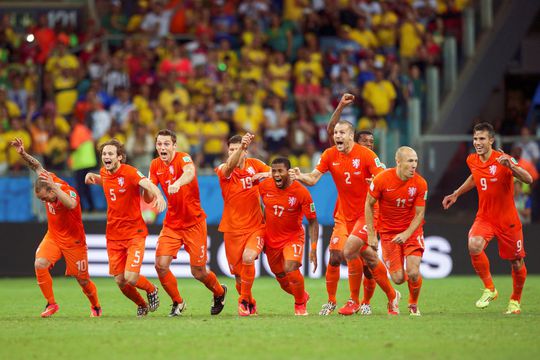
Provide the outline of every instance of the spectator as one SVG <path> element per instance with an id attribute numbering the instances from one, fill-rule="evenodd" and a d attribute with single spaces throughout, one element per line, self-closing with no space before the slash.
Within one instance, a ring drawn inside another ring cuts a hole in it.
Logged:
<path id="1" fill-rule="evenodd" d="M 521 139 L 513 146 L 520 147 L 522 151 L 521 157 L 526 160 L 537 166 L 538 162 L 540 159 L 540 151 L 538 143 L 530 138 L 531 134 L 530 130 L 527 126 L 523 126 L 520 131 Z"/>
<path id="2" fill-rule="evenodd" d="M 282 100 L 276 96 L 272 96 L 267 100 L 267 105 L 264 111 L 265 124 L 264 129 L 264 141 L 267 150 L 271 153 L 275 153 L 287 145 L 287 130 L 289 126 L 290 113 L 283 109 Z"/>
<path id="3" fill-rule="evenodd" d="M 83 210 L 92 212 L 95 208 L 89 185 L 85 184 L 85 178 L 86 174 L 95 168 L 97 164 L 93 135 L 90 129 L 82 122 L 76 121 L 71 132 L 69 140 L 69 145 L 71 152 L 69 159 L 69 163 L 70 169 L 75 173 L 75 186 L 81 198 L 81 206 Z"/>
<path id="4" fill-rule="evenodd" d="M 117 97 L 111 106 L 109 111 L 113 122 L 118 123 L 122 129 L 125 125 L 128 119 L 129 112 L 133 110 L 134 106 L 130 99 L 129 90 L 123 87 L 119 87 L 117 90 Z"/>
<path id="5" fill-rule="evenodd" d="M 262 127 L 264 120 L 264 112 L 262 107 L 254 101 L 254 94 L 250 92 L 246 92 L 244 95 L 244 102 L 240 104 L 234 113 L 233 118 L 236 129 L 236 132 L 244 133 L 245 132 L 249 132 L 256 135 L 260 140 Z"/>
<path id="6" fill-rule="evenodd" d="M 522 224 L 531 224 L 532 208 L 532 200 L 530 196 L 523 192 L 523 185 L 520 181 L 516 180 L 514 182 L 514 200 L 519 217 Z"/>
<path id="7" fill-rule="evenodd" d="M 382 117 L 386 117 L 393 109 L 396 97 L 396 92 L 391 82 L 384 79 L 383 64 L 379 62 L 375 62 L 375 80 L 366 83 L 362 92 L 362 97 L 365 101 L 373 106 L 375 115 Z"/>
<path id="8" fill-rule="evenodd" d="M 164 5 L 161 0 L 156 0 L 151 3 L 151 11 L 147 13 L 143 18 L 140 27 L 150 38 L 149 44 L 150 48 L 154 48 L 158 46 L 161 39 L 169 34 L 169 29 L 172 16 L 176 9 L 164 9 Z M 180 2 L 177 6 L 181 5 Z"/>
<path id="9" fill-rule="evenodd" d="M 142 124 L 136 124 L 134 131 L 129 137 L 128 135 L 125 145 L 128 160 L 131 165 L 139 169 L 148 169 L 153 156 L 154 146 L 154 138 L 150 135 L 146 126 Z"/>
<path id="10" fill-rule="evenodd" d="M 203 150 L 204 156 L 204 166 L 212 168 L 218 166 L 221 161 L 221 157 L 224 152 L 224 144 L 226 144 L 230 131 L 228 123 L 219 118 L 218 114 L 216 113 L 213 105 L 211 106 L 207 103 L 206 120 L 202 126 L 201 133 L 204 140 Z"/>

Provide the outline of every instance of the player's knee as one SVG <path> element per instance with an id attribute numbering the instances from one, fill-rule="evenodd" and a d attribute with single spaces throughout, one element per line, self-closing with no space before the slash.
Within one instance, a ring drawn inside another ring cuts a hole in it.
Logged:
<path id="1" fill-rule="evenodd" d="M 275 273 L 276 278 L 277 278 L 281 279 L 286 277 L 286 273 L 285 272 L 281 272 L 279 273 Z"/>
<path id="2" fill-rule="evenodd" d="M 50 265 L 50 263 L 47 259 L 41 258 L 39 258 L 35 260 L 35 269 L 39 270 L 48 269 Z"/>
<path id="3" fill-rule="evenodd" d="M 481 238 L 475 237 L 469 238 L 468 245 L 469 254 L 474 255 L 480 254 L 483 250 L 484 246 L 484 240 Z"/>
<path id="4" fill-rule="evenodd" d="M 242 256 L 242 260 L 243 264 L 249 265 L 253 264 L 257 256 L 256 252 L 245 250 Z"/>
<path id="5" fill-rule="evenodd" d="M 118 286 L 118 287 L 123 288 L 128 284 L 127 280 L 123 277 L 115 277 L 115 281 Z"/>
<path id="6" fill-rule="evenodd" d="M 515 260 L 511 261 L 511 265 L 513 270 L 515 271 L 519 271 L 522 267 L 524 264 L 524 263 L 523 259 L 518 259 L 520 260 Z"/>
<path id="7" fill-rule="evenodd" d="M 343 260 L 343 256 L 342 256 L 341 252 L 337 251 L 331 251 L 330 253 L 329 264 L 332 266 L 339 266 Z"/>
<path id="8" fill-rule="evenodd" d="M 407 272 L 408 277 L 414 282 L 416 282 L 418 279 L 420 274 L 418 269 L 414 268 L 416 269 L 408 269 Z"/>
<path id="9" fill-rule="evenodd" d="M 284 266 L 284 270 L 287 274 L 288 273 L 295 271 L 299 269 L 301 265 L 299 263 L 290 261 L 292 262 L 287 262 Z"/>
<path id="10" fill-rule="evenodd" d="M 207 274 L 206 268 L 202 266 L 192 266 L 191 268 L 191 272 L 193 276 L 196 280 L 202 281 L 206 278 Z"/>
<path id="11" fill-rule="evenodd" d="M 84 287 L 88 285 L 89 281 L 88 279 L 77 278 L 77 281 L 81 287 Z"/>
<path id="12" fill-rule="evenodd" d="M 361 256 L 364 261 L 365 264 L 371 269 L 375 268 L 377 265 L 379 260 L 378 259 L 377 253 L 372 249 L 368 247 L 366 250 L 361 253 Z"/>
<path id="13" fill-rule="evenodd" d="M 155 268 L 158 275 L 163 275 L 167 273 L 169 269 L 169 266 L 161 263 L 156 263 Z"/>
<path id="14" fill-rule="evenodd" d="M 392 281 L 396 284 L 402 284 L 404 281 L 404 275 L 402 271 L 397 271 L 399 272 L 394 272 L 390 274 Z"/>

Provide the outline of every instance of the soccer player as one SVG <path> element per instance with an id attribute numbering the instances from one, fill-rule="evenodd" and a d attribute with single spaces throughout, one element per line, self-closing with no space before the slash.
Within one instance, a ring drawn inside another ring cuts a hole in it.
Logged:
<path id="1" fill-rule="evenodd" d="M 156 270 L 161 283 L 173 302 L 169 316 L 173 317 L 181 315 L 186 305 L 179 292 L 176 278 L 170 270 L 170 265 L 183 245 L 190 257 L 191 274 L 206 286 L 213 294 L 213 303 L 211 307 L 211 315 L 217 315 L 223 310 L 227 288 L 219 283 L 215 274 L 206 268 L 207 260 L 207 234 L 206 215 L 201 207 L 199 189 L 195 166 L 189 154 L 175 151 L 177 136 L 172 130 L 165 129 L 158 132 L 156 138 L 156 149 L 159 157 L 151 161 L 149 179 L 154 184 L 160 184 L 168 200 L 168 210 L 158 240 L 156 252 Z"/>
<path id="2" fill-rule="evenodd" d="M 479 208 L 474 223 L 469 231 L 468 240 L 468 247 L 473 267 L 483 282 L 485 289 L 481 297 L 476 303 L 476 308 L 485 308 L 499 296 L 491 277 L 489 261 L 484 250 L 492 239 L 496 237 L 498 241 L 499 255 L 502 259 L 509 260 L 512 268 L 513 290 L 507 309 L 506 314 L 519 314 L 521 310 L 521 296 L 527 273 L 524 261 L 525 253 L 523 241 L 522 225 L 517 212 L 513 198 L 514 189 L 513 177 L 527 184 L 532 184 L 532 177 L 527 171 L 517 165 L 516 160 L 504 153 L 492 149 L 495 133 L 491 123 L 480 123 L 474 126 L 473 143 L 476 153 L 468 156 L 467 161 L 471 174 L 461 186 L 451 194 L 446 196 L 442 202 L 444 209 L 450 208 L 460 196 L 476 187 L 479 200 Z"/>
<path id="3" fill-rule="evenodd" d="M 106 228 L 107 250 L 109 261 L 109 270 L 123 294 L 138 305 L 137 316 L 142 317 L 147 315 L 149 311 L 155 311 L 159 305 L 158 288 L 145 277 L 139 274 L 143 260 L 145 248 L 145 242 L 148 231 L 141 214 L 140 202 L 141 188 L 150 194 L 154 200 L 153 206 L 160 212 L 165 209 L 166 203 L 158 188 L 153 184 L 140 172 L 135 168 L 126 164 L 126 156 L 124 146 L 116 139 L 112 139 L 99 146 L 103 165 L 99 175 L 92 173 L 87 174 L 84 182 L 102 186 L 108 206 L 107 213 L 107 224 Z M 136 288 L 146 291 L 148 303 L 141 297 Z"/>
<path id="4" fill-rule="evenodd" d="M 420 316 L 421 314 L 418 308 L 418 299 L 422 283 L 422 278 L 419 271 L 422 255 L 424 251 L 423 230 L 425 207 L 427 196 L 427 183 L 416 171 L 418 160 L 417 154 L 412 148 L 404 146 L 399 148 L 396 153 L 396 167 L 385 170 L 374 178 L 370 186 L 370 190 L 365 203 L 365 216 L 369 243 L 378 242 L 374 219 L 375 205 L 379 203 L 377 230 L 380 236 L 383 253 L 383 258 L 389 269 L 390 275 L 394 283 L 400 284 L 408 280 L 409 294 L 409 313 L 413 316 Z M 406 275 L 404 271 L 404 262 L 406 258 Z"/>
<path id="5" fill-rule="evenodd" d="M 372 311 L 370 302 L 376 287 L 376 282 L 369 268 L 366 264 L 363 264 L 363 297 L 360 303 L 359 313 L 362 315 L 371 315 Z M 355 137 L 358 144 L 366 147 L 373 151 L 374 151 L 374 137 L 372 132 L 367 130 L 363 130 L 356 133 Z M 335 126 L 341 113 L 342 108 L 338 107 L 327 127 L 327 130 L 332 143 L 333 143 L 333 139 L 332 139 Z M 340 314 L 348 315 L 353 313 L 356 309 L 356 304 L 350 303 L 351 307 L 344 307 Z M 354 276 L 349 278 L 352 289 L 359 289 L 359 285 L 355 284 L 358 280 L 356 276 Z M 350 100 L 354 101 L 354 95 L 346 93 L 342 97 L 342 101 L 346 103 Z M 325 304 L 320 313 L 321 315 L 325 315 L 332 306 Z M 339 198 L 336 203 L 336 208 L 339 208 Z M 374 178 L 372 177 L 365 179 L 369 182 Z M 381 163 L 382 167 L 385 168 L 384 164 Z M 377 210 L 376 208 L 375 214 L 377 214 Z M 338 280 L 339 278 L 339 271 L 338 273 Z M 329 280 L 327 276 L 327 281 Z"/>
<path id="6" fill-rule="evenodd" d="M 316 251 L 318 238 L 318 222 L 316 216 L 315 206 L 308 190 L 298 182 L 291 179 L 289 175 L 290 161 L 286 158 L 275 158 L 271 164 L 272 179 L 261 182 L 259 189 L 265 209 L 266 230 L 264 250 L 270 267 L 281 287 L 287 292 L 293 295 L 295 300 L 295 315 L 301 316 L 308 315 L 306 306 L 310 296 L 305 290 L 303 276 L 299 269 L 302 265 L 305 242 L 305 235 L 302 220 L 304 215 L 308 221 L 308 228 L 311 244 L 311 248 L 309 257 L 314 266 L 314 272 L 317 267 Z"/>
<path id="7" fill-rule="evenodd" d="M 337 206 L 334 213 L 335 224 L 330 243 L 330 258 L 326 276 L 327 282 L 328 302 L 323 305 L 320 315 L 328 315 L 336 309 L 336 295 L 339 278 L 339 267 L 344 258 L 343 248 L 348 238 L 352 233 L 361 241 L 367 242 L 367 234 L 364 230 L 364 206 L 369 184 L 367 180 L 383 170 L 383 166 L 374 152 L 363 146 L 354 143 L 354 131 L 352 125 L 346 121 L 338 120 L 334 128 L 333 139 L 335 145 L 324 151 L 317 167 L 310 174 L 302 174 L 298 168 L 294 169 L 294 177 L 309 186 L 315 185 L 320 179 L 323 173 L 330 172 L 337 188 L 338 196 Z M 340 309 L 339 313 L 345 315 L 351 315 L 360 311 L 359 292 L 362 277 L 363 259 L 367 262 L 377 282 L 385 292 L 389 300 L 389 313 L 397 313 L 392 309 L 396 308 L 399 300 L 398 292 L 394 291 L 387 277 L 385 266 L 379 261 L 375 250 L 368 246 L 364 246 L 360 257 L 358 252 L 351 256 L 348 262 L 351 299 Z M 344 95 L 332 117 L 339 117 L 343 108 L 354 101 L 354 97 Z M 378 244 L 369 244 L 375 246 Z"/>
<path id="8" fill-rule="evenodd" d="M 80 199 L 75 189 L 52 173 L 45 170 L 37 159 L 26 153 L 21 139 L 17 138 L 10 143 L 26 163 L 29 168 L 36 172 L 38 178 L 35 183 L 35 193 L 37 198 L 43 201 L 47 213 L 48 229 L 36 252 L 35 267 L 37 282 L 47 303 L 40 317 L 50 317 L 60 309 L 55 300 L 52 283 L 52 278 L 49 271 L 62 256 L 66 263 L 66 276 L 74 276 L 78 282 L 91 304 L 90 317 L 100 317 L 102 313 L 95 284 L 90 280 L 88 268 L 86 238 L 82 221 Z"/>
<path id="9" fill-rule="evenodd" d="M 249 133 L 243 136 L 235 135 L 228 140 L 228 160 L 215 169 L 218 176 L 224 202 L 224 209 L 218 230 L 223 232 L 226 254 L 231 272 L 236 277 L 236 287 L 239 293 L 238 312 L 240 316 L 257 315 L 256 303 L 251 291 L 255 276 L 255 269 L 254 262 L 264 248 L 264 221 L 261 209 L 260 198 L 257 181 L 262 176 L 267 176 L 271 168 L 258 159 L 247 158 L 247 148 L 255 136 Z"/>

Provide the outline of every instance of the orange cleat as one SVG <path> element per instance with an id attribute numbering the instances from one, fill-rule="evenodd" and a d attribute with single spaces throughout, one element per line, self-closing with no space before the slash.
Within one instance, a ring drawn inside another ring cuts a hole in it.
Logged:
<path id="1" fill-rule="evenodd" d="M 360 304 L 357 303 L 351 299 L 349 299 L 345 305 L 341 308 L 337 312 L 342 315 L 349 316 L 359 312 L 360 310 Z"/>
<path id="2" fill-rule="evenodd" d="M 54 314 L 59 311 L 59 307 L 58 304 L 54 303 L 56 304 L 47 304 L 44 311 L 40 314 L 42 318 L 46 318 L 50 317 Z"/>

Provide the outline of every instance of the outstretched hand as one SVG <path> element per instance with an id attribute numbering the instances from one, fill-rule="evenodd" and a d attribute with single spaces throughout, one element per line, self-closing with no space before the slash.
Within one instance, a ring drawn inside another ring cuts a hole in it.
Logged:
<path id="1" fill-rule="evenodd" d="M 23 140 L 19 138 L 16 138 L 10 142 L 10 145 L 14 147 L 16 149 L 17 153 L 22 154 L 25 152 Z"/>
<path id="2" fill-rule="evenodd" d="M 450 208 L 457 200 L 457 197 L 455 193 L 445 196 L 442 202 L 443 208 L 446 210 Z"/>

